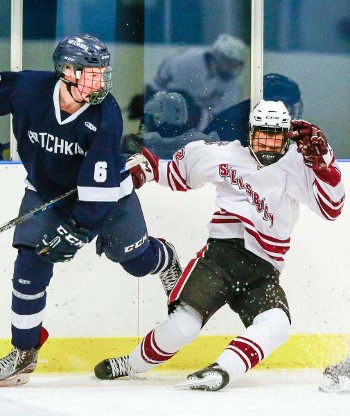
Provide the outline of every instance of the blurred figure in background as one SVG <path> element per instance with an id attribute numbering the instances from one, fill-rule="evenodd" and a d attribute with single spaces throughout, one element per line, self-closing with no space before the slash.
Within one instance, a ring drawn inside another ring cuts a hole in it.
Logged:
<path id="1" fill-rule="evenodd" d="M 135 153 L 141 152 L 144 147 L 151 151 L 155 155 L 159 158 L 166 159 L 170 159 L 177 150 L 190 142 L 199 140 L 212 141 L 219 141 L 218 135 L 214 132 L 207 135 L 197 130 L 193 129 L 193 113 L 191 119 L 188 109 L 188 104 L 192 105 L 189 96 L 186 101 L 183 95 L 177 92 L 165 92 L 161 91 L 153 95 L 146 103 L 143 117 L 141 121 L 138 134 L 130 134 L 124 135 L 121 141 L 122 152 L 124 156 L 130 156 Z"/>
<path id="2" fill-rule="evenodd" d="M 250 99 L 247 99 L 226 109 L 215 117 L 212 121 L 203 131 L 206 134 L 216 131 L 221 140 L 227 141 L 240 140 L 243 146 L 247 146 L 249 134 L 248 123 L 250 108 Z M 303 105 L 300 88 L 296 82 L 289 78 L 280 74 L 271 73 L 264 76 L 263 81 L 263 95 L 265 100 L 277 101 L 279 100 L 283 102 L 287 108 L 292 119 L 301 119 L 303 114 Z"/>
<path id="3" fill-rule="evenodd" d="M 214 116 L 235 103 L 243 99 L 242 92 L 242 79 L 241 75 L 246 62 L 247 47 L 243 41 L 228 34 L 221 34 L 211 47 L 194 47 L 170 56 L 163 60 L 152 83 L 146 86 L 144 100 L 145 104 L 154 93 L 161 91 L 181 91 L 189 95 L 201 109 L 201 116 L 196 129 L 202 130 Z M 136 95 L 131 101 L 129 108 L 129 118 L 138 118 L 142 116 L 142 110 L 140 109 L 141 95 Z"/>

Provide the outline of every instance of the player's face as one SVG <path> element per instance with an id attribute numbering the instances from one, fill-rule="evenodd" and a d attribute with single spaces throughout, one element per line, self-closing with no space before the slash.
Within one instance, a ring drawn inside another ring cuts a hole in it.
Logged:
<path id="1" fill-rule="evenodd" d="M 80 77 L 77 81 L 78 86 L 77 87 L 79 94 L 83 100 L 89 102 L 89 95 L 93 92 L 97 91 L 103 88 L 105 85 L 104 75 L 103 75 L 107 68 L 89 68 L 85 67 Z"/>
<path id="2" fill-rule="evenodd" d="M 228 59 L 223 57 L 219 57 L 216 61 L 216 67 L 218 75 L 222 80 L 227 81 L 237 77 L 241 71 L 243 67 L 243 62 L 238 60 L 232 59 Z"/>
<path id="3" fill-rule="evenodd" d="M 285 142 L 284 134 L 281 132 L 265 131 L 261 131 L 257 129 L 254 133 L 252 143 L 252 147 L 254 152 L 272 152 L 281 153 Z"/>

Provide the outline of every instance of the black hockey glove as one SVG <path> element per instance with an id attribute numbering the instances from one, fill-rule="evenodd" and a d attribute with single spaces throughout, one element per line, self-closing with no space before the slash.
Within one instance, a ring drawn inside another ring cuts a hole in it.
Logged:
<path id="1" fill-rule="evenodd" d="M 65 222 L 63 221 L 58 224 L 55 229 L 47 233 L 43 236 L 42 240 L 36 247 L 36 253 L 49 263 L 66 262 L 71 261 L 79 249 L 89 242 L 90 232 L 86 229 L 77 227 L 73 219 L 67 219 Z"/>

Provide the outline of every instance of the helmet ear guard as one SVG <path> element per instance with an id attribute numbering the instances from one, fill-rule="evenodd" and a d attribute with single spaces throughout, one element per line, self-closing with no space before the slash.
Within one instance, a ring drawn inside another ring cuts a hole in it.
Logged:
<path id="1" fill-rule="evenodd" d="M 285 105 L 280 101 L 269 101 L 261 100 L 254 108 L 249 117 L 249 148 L 251 153 L 260 165 L 266 166 L 274 163 L 284 156 L 288 149 L 289 145 L 289 139 L 287 135 L 291 125 L 291 118 Z M 275 139 L 274 146 L 277 150 L 268 150 L 264 145 L 260 150 L 258 144 L 263 140 L 260 136 L 259 140 L 255 138 L 256 132 L 265 132 L 266 135 L 265 139 L 268 140 Z"/>

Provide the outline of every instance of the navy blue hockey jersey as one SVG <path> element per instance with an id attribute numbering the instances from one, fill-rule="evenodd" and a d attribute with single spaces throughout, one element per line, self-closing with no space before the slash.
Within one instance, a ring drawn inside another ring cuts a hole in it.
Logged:
<path id="1" fill-rule="evenodd" d="M 125 161 L 120 152 L 120 139 L 122 135 L 122 120 L 120 108 L 112 95 L 108 94 L 100 105 L 85 104 L 80 110 L 72 115 L 59 110 L 59 88 L 60 82 L 54 73 L 41 71 L 23 71 L 21 72 L 2 72 L 0 83 L 0 115 L 13 114 L 13 129 L 17 142 L 19 156 L 27 172 L 29 181 L 45 201 L 53 198 L 74 188 L 78 188 L 78 199 L 70 214 L 80 225 L 91 230 L 98 228 L 106 217 L 112 205 L 122 197 L 132 192 L 132 182 L 129 174 L 120 175 L 120 170 L 124 165 Z"/>

